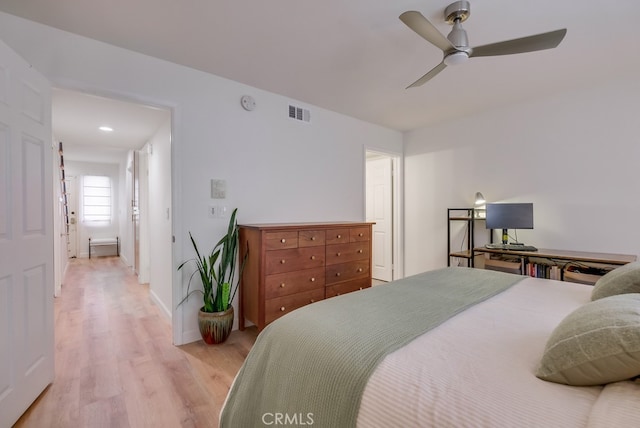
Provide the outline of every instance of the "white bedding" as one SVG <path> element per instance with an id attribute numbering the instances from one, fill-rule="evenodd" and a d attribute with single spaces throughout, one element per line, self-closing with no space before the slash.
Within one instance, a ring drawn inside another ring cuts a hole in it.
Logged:
<path id="1" fill-rule="evenodd" d="M 372 375 L 365 389 L 358 417 L 358 427 L 383 427 L 585 427 L 620 426 L 610 424 L 614 421 L 625 421 L 626 426 L 640 426 L 640 384 L 636 382 L 621 382 L 607 386 L 602 395 L 603 387 L 574 387 L 547 382 L 536 378 L 534 373 L 542 355 L 546 342 L 552 331 L 565 316 L 590 300 L 591 287 L 573 283 L 527 278 L 508 290 L 469 309 L 416 339 L 405 347 L 387 356 Z"/>

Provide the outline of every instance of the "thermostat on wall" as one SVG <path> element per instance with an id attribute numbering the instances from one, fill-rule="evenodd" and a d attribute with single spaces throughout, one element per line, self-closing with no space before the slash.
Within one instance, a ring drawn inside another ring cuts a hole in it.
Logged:
<path id="1" fill-rule="evenodd" d="M 226 198 L 226 181 L 222 179 L 211 179 L 211 199 L 222 199 Z"/>
<path id="2" fill-rule="evenodd" d="M 252 96 L 247 95 L 245 95 L 241 97 L 241 104 L 244 109 L 248 111 L 251 111 L 255 109 L 256 105 L 255 101 Z"/>

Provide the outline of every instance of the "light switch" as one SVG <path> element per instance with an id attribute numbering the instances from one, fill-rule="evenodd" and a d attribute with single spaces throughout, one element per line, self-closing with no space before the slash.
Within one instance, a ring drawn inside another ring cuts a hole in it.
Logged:
<path id="1" fill-rule="evenodd" d="M 211 179 L 211 199 L 222 199 L 226 198 L 226 180 L 218 179 Z"/>
<path id="2" fill-rule="evenodd" d="M 208 217 L 211 218 L 223 218 L 225 215 L 227 208 L 226 206 L 209 206 L 208 209 Z"/>

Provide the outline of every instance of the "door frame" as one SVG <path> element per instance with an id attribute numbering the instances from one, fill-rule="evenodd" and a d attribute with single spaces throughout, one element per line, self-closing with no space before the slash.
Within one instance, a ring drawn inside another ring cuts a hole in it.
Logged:
<path id="1" fill-rule="evenodd" d="M 182 241 L 183 234 L 179 226 L 182 220 L 182 213 L 180 196 L 177 190 L 181 188 L 182 181 L 181 176 L 179 140 L 175 138 L 181 126 L 179 106 L 163 100 L 155 99 L 132 92 L 118 92 L 91 85 L 75 80 L 50 78 L 52 87 L 81 92 L 107 98 L 145 105 L 164 109 L 170 112 L 171 139 L 170 143 L 171 149 L 171 240 L 171 258 L 172 266 L 177 266 L 183 258 L 182 247 L 174 244 Z M 172 268 L 171 285 L 172 292 L 171 313 L 172 335 L 174 345 L 181 345 L 186 343 L 183 330 L 183 306 L 176 303 L 182 299 L 181 274 L 177 269 Z"/>
<path id="2" fill-rule="evenodd" d="M 393 219 L 392 232 L 393 236 L 392 249 L 392 280 L 404 278 L 404 235 L 403 192 L 403 154 L 399 152 L 390 151 L 370 146 L 364 145 L 363 156 L 363 195 L 365 195 L 363 199 L 363 212 L 366 213 L 366 172 L 367 153 L 370 153 L 390 158 L 392 162 L 392 215 Z"/>

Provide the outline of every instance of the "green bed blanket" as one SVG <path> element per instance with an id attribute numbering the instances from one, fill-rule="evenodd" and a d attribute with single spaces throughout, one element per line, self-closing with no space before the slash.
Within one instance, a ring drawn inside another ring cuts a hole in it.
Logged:
<path id="1" fill-rule="evenodd" d="M 466 309 L 499 293 L 521 280 L 522 276 L 478 269 L 462 268 L 445 268 L 413 276 L 387 284 L 329 299 L 299 309 L 268 325 L 258 337 L 230 391 L 220 419 L 220 426 L 224 428 L 245 428 L 275 425 L 329 427 L 355 427 L 361 397 L 369 377 L 382 359 L 420 335 Z"/>

